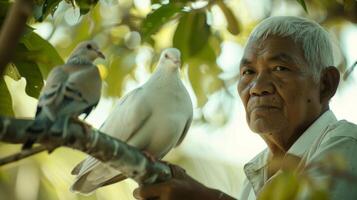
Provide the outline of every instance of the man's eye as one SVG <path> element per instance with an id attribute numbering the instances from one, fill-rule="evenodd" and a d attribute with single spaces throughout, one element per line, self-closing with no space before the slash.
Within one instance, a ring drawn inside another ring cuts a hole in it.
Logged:
<path id="1" fill-rule="evenodd" d="M 281 66 L 276 66 L 275 68 L 274 66 L 274 71 L 289 71 L 291 70 L 287 67 Z"/>
<path id="2" fill-rule="evenodd" d="M 254 73 L 254 71 L 249 69 L 244 70 L 242 71 L 242 75 L 249 75 Z"/>

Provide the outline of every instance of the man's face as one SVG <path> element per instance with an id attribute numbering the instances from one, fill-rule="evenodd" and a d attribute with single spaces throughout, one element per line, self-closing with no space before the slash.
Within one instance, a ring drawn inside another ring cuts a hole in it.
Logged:
<path id="1" fill-rule="evenodd" d="M 238 91 L 246 110 L 246 116 L 249 127 L 255 132 L 262 134 L 278 135 L 287 139 L 298 136 L 318 117 L 321 111 L 320 96 L 320 85 L 313 80 L 312 74 L 308 69 L 308 64 L 304 58 L 302 47 L 289 38 L 271 36 L 263 41 L 254 41 L 247 44 L 240 66 L 240 76 L 238 84 Z"/>

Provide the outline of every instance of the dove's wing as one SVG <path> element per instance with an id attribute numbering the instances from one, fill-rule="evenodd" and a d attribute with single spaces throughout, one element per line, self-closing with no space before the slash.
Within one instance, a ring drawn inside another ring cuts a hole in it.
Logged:
<path id="1" fill-rule="evenodd" d="M 121 140 L 127 142 L 132 136 L 134 134 L 142 127 L 151 115 L 152 112 L 150 107 L 145 100 L 145 92 L 143 88 L 139 87 L 131 92 L 122 99 L 115 108 L 112 113 L 107 119 L 103 125 L 100 130 Z"/>
<path id="2" fill-rule="evenodd" d="M 46 111 L 46 115 L 52 120 L 54 120 L 56 115 L 56 109 L 54 109 L 55 106 L 59 104 L 59 102 L 61 102 L 63 98 L 63 94 L 61 93 L 61 89 L 63 88 L 65 83 L 69 76 L 69 73 L 63 69 L 63 65 L 55 68 L 50 72 L 46 81 L 46 84 L 41 92 L 41 93 L 38 104 L 37 113 L 37 115 L 42 108 L 47 108 Z"/>
<path id="3" fill-rule="evenodd" d="M 184 129 L 176 145 L 176 147 L 181 144 L 187 134 L 188 131 L 192 122 L 192 117 L 191 115 L 189 119 L 186 123 Z"/>
<path id="4" fill-rule="evenodd" d="M 140 87 L 129 93 L 120 100 L 115 108 L 100 129 L 103 132 L 113 136 L 123 141 L 129 140 L 145 123 L 151 115 L 151 111 L 145 102 L 144 93 L 143 89 Z M 96 159 L 90 156 L 89 156 L 74 168 L 73 172 L 78 174 L 75 182 L 72 186 L 72 191 L 79 191 L 82 193 L 88 193 L 96 189 L 101 186 L 105 185 L 113 178 L 118 176 L 120 172 L 110 167 Z"/>
<path id="5" fill-rule="evenodd" d="M 60 115 L 78 115 L 84 112 L 88 115 L 91 110 L 98 102 L 100 98 L 101 92 L 101 81 L 99 73 L 98 68 L 94 66 L 82 66 L 83 69 L 71 74 L 66 82 L 63 92 L 64 96 L 67 100 L 65 104 L 61 106 L 61 110 L 59 112 Z"/>

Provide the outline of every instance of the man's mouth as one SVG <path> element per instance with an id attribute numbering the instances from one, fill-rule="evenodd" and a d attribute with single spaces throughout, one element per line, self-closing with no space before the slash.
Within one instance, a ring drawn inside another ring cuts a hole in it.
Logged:
<path id="1" fill-rule="evenodd" d="M 253 106 L 252 109 L 249 110 L 254 111 L 268 111 L 275 110 L 279 109 L 279 108 L 275 106 L 265 105 L 261 105 L 259 106 Z"/>

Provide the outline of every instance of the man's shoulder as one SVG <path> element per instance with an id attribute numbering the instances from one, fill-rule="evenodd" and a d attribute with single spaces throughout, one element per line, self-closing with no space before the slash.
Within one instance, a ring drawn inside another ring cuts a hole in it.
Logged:
<path id="1" fill-rule="evenodd" d="M 324 139 L 325 141 L 332 138 L 337 137 L 348 137 L 353 138 L 357 140 L 357 125 L 353 123 L 346 120 L 340 120 L 335 123 L 331 124 L 327 127 L 326 133 Z"/>
<path id="2" fill-rule="evenodd" d="M 357 151 L 357 125 L 353 123 L 349 122 L 345 120 L 341 120 L 329 125 L 328 125 L 323 133 L 314 143 L 309 150 L 306 155 L 306 159 L 309 163 L 313 160 L 319 160 L 326 157 L 326 156 L 337 152 L 343 156 L 347 156 L 352 153 L 354 156 Z"/>

